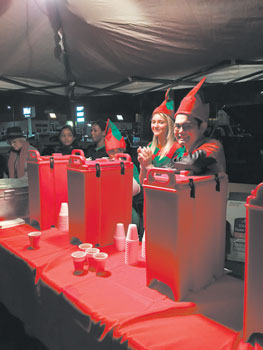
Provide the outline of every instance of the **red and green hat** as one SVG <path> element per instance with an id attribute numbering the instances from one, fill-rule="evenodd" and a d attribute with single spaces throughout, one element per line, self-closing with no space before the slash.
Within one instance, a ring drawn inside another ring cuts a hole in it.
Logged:
<path id="1" fill-rule="evenodd" d="M 126 144 L 124 138 L 115 124 L 108 118 L 105 131 L 105 146 L 106 152 L 117 148 L 121 148 L 126 149 Z"/>
<path id="2" fill-rule="evenodd" d="M 204 122 L 208 122 L 209 112 L 209 105 L 203 103 L 198 93 L 199 90 L 203 84 L 206 79 L 205 76 L 182 100 L 178 109 L 174 116 L 175 119 L 178 114 L 184 114 L 198 119 Z"/>
<path id="3" fill-rule="evenodd" d="M 174 106 L 173 93 L 171 89 L 168 89 L 165 95 L 165 99 L 160 106 L 159 106 L 153 111 L 152 115 L 156 114 L 163 113 L 173 118 L 174 112 Z"/>

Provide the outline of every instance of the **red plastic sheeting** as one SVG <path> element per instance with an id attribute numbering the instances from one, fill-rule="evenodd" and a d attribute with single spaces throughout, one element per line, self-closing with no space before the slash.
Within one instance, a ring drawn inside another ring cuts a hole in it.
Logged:
<path id="1" fill-rule="evenodd" d="M 0 231 L 0 240 L 3 251 L 10 251 L 9 256 L 13 261 L 14 272 L 18 264 L 29 264 L 39 271 L 40 280 L 36 286 L 30 286 L 37 289 L 38 293 L 32 293 L 35 299 L 30 302 L 41 305 L 41 309 L 36 309 L 37 314 L 31 314 L 37 319 L 48 320 L 48 323 L 42 324 L 42 329 L 39 325 L 36 333 L 46 344 L 53 335 L 57 344 L 65 344 L 64 349 L 69 349 L 66 344 L 66 338 L 77 337 L 79 333 L 85 339 L 93 336 L 87 326 L 92 321 L 105 325 L 104 332 L 96 336 L 102 340 L 106 336 L 113 336 L 113 338 L 122 338 L 122 342 L 128 339 L 128 346 L 135 349 L 177 349 L 247 350 L 254 349 L 240 340 L 240 334 L 229 329 L 201 315 L 194 314 L 195 308 L 193 303 L 186 303 L 174 302 L 163 295 L 146 287 L 145 267 L 141 261 L 138 266 L 128 266 L 124 264 L 124 253 L 115 253 L 112 247 L 104 248 L 109 254 L 107 265 L 107 274 L 103 277 L 96 276 L 94 272 L 88 271 L 81 276 L 73 274 L 73 264 L 71 259 L 70 252 L 77 249 L 68 243 L 67 236 L 55 229 L 44 231 L 42 236 L 40 249 L 34 251 L 27 249 L 29 226 L 24 226 Z M 44 290 L 52 296 L 53 303 L 48 302 L 52 299 L 45 298 Z M 62 323 L 56 323 L 56 329 L 54 329 L 54 321 L 56 317 L 61 319 Z M 64 333 L 64 329 L 72 329 L 71 334 Z M 17 289 L 22 283 L 21 278 L 18 278 Z M 6 268 L 1 263 L 0 272 Z M 9 234 L 14 234 L 15 238 L 8 238 Z M 72 314 L 76 317 L 63 317 Z M 87 328 L 82 328 L 85 323 Z M 55 346 L 51 349 L 59 348 Z"/>

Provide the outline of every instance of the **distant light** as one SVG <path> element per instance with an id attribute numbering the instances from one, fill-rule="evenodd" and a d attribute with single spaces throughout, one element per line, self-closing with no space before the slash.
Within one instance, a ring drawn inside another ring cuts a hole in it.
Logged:
<path id="1" fill-rule="evenodd" d="M 35 118 L 36 114 L 35 113 L 35 107 L 33 106 L 29 106 L 27 107 L 23 107 L 22 110 L 23 114 L 25 118 Z"/>
<path id="2" fill-rule="evenodd" d="M 73 121 L 68 121 L 67 120 L 66 125 L 68 125 L 72 127 L 73 127 Z"/>
<path id="3" fill-rule="evenodd" d="M 123 116 L 122 115 L 118 115 L 116 116 L 118 120 L 123 120 Z"/>
<path id="4" fill-rule="evenodd" d="M 87 126 L 90 127 L 93 125 L 91 123 L 87 123 Z"/>
<path id="5" fill-rule="evenodd" d="M 7 105 L 7 109 L 9 110 L 13 108 L 9 105 Z"/>
<path id="6" fill-rule="evenodd" d="M 56 114 L 52 112 L 53 113 L 49 113 L 49 117 L 52 119 L 56 119 Z"/>
<path id="7" fill-rule="evenodd" d="M 85 122 L 85 118 L 83 117 L 77 117 L 77 122 L 80 123 L 84 123 Z"/>
<path id="8" fill-rule="evenodd" d="M 23 107 L 23 114 L 25 118 L 30 118 L 32 113 L 32 108 L 30 107 Z"/>

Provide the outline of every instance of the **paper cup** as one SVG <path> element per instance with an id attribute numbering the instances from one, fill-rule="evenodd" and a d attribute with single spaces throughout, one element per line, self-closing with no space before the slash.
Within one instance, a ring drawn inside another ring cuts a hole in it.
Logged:
<path id="1" fill-rule="evenodd" d="M 105 270 L 106 261 L 108 257 L 108 254 L 103 252 L 95 253 L 93 257 L 96 262 L 96 273 L 104 272 Z"/>
<path id="2" fill-rule="evenodd" d="M 62 204 L 61 202 L 61 206 L 60 210 L 59 215 L 64 216 L 68 216 L 68 204 L 67 202 L 63 202 Z"/>
<path id="3" fill-rule="evenodd" d="M 101 251 L 97 248 L 89 248 L 85 251 L 86 255 L 86 260 L 89 266 L 90 270 L 91 270 L 95 271 L 96 267 L 96 262 L 94 258 L 94 254 L 96 254 L 100 252 Z"/>
<path id="4" fill-rule="evenodd" d="M 122 223 L 117 223 L 115 232 L 114 237 L 123 238 L 125 238 L 125 233 L 124 224 Z"/>
<path id="5" fill-rule="evenodd" d="M 84 267 L 84 264 L 86 260 L 86 252 L 82 251 L 76 251 L 71 254 L 73 261 L 74 266 L 74 270 L 77 272 L 83 271 Z"/>
<path id="6" fill-rule="evenodd" d="M 28 235 L 31 247 L 34 249 L 38 249 L 40 246 L 40 240 L 41 232 L 39 231 L 36 231 L 28 233 Z"/>
<path id="7" fill-rule="evenodd" d="M 137 225 L 135 224 L 129 224 L 128 228 L 127 237 L 125 237 L 129 240 L 137 240 L 138 238 L 138 234 Z"/>
<path id="8" fill-rule="evenodd" d="M 124 251 L 125 249 L 125 244 L 126 240 L 125 237 L 118 237 L 114 236 L 114 245 L 116 250 L 119 251 Z"/>

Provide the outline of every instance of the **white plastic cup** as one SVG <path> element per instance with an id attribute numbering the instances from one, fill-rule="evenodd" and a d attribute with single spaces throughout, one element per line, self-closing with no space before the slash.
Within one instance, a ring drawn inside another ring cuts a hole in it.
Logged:
<path id="1" fill-rule="evenodd" d="M 142 241 L 141 255 L 143 259 L 144 258 L 145 260 L 146 256 L 146 252 L 145 239 L 145 232 L 144 230 Z"/>
<path id="2" fill-rule="evenodd" d="M 125 238 L 125 233 L 124 224 L 122 223 L 117 223 L 115 232 L 114 237 L 123 238 Z"/>
<path id="3" fill-rule="evenodd" d="M 41 232 L 39 231 L 36 231 L 28 233 L 29 240 L 30 242 L 30 246 L 34 249 L 38 249 L 40 246 L 40 242 Z"/>
<path id="4" fill-rule="evenodd" d="M 97 248 L 88 248 L 88 250 L 87 248 L 85 252 L 86 254 L 86 260 L 89 266 L 89 269 L 95 271 L 96 267 L 96 262 L 94 258 L 94 254 L 96 254 L 100 252 L 101 251 Z"/>
<path id="5" fill-rule="evenodd" d="M 79 272 L 83 271 L 84 267 L 84 264 L 86 260 L 86 252 L 82 251 L 76 251 L 71 254 L 73 260 L 74 268 L 75 272 Z"/>
<path id="6" fill-rule="evenodd" d="M 138 240 L 138 234 L 137 225 L 135 224 L 129 224 L 128 228 L 127 235 L 126 239 L 134 241 L 132 240 Z"/>
<path id="7" fill-rule="evenodd" d="M 59 214 L 61 216 L 68 216 L 68 204 L 67 202 L 63 202 L 62 204 L 61 202 L 61 206 Z"/>
<path id="8" fill-rule="evenodd" d="M 57 228 L 61 231 L 69 231 L 69 227 L 68 216 L 66 215 L 59 215 L 58 220 Z"/>
<path id="9" fill-rule="evenodd" d="M 125 245 L 125 264 L 132 265 L 136 264 L 138 262 L 138 258 L 139 240 L 137 226 L 134 224 L 130 224 L 128 228 L 128 230 Z"/>
<path id="10" fill-rule="evenodd" d="M 125 244 L 126 240 L 125 237 L 115 237 L 114 235 L 114 245 L 116 250 L 119 251 L 124 251 L 125 249 Z"/>
<path id="11" fill-rule="evenodd" d="M 135 265 L 138 261 L 139 240 L 133 240 L 133 241 L 126 239 L 125 248 L 125 264 L 130 265 Z"/>
<path id="12" fill-rule="evenodd" d="M 108 256 L 108 254 L 103 252 L 98 252 L 100 253 L 95 253 L 93 257 L 96 262 L 96 273 L 101 273 L 105 272 L 105 267 Z"/>

